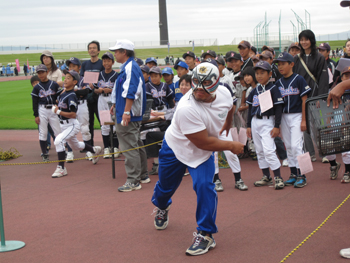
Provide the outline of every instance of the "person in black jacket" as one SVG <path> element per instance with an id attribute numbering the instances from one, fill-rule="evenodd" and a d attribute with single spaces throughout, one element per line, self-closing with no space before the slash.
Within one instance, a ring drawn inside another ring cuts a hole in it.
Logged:
<path id="1" fill-rule="evenodd" d="M 294 64 L 293 72 L 300 75 L 304 78 L 311 89 L 311 91 L 307 97 L 312 97 L 317 96 L 323 94 L 327 94 L 329 89 L 329 79 L 327 65 L 325 58 L 317 51 L 316 44 L 316 39 L 314 33 L 310 30 L 303 30 L 299 35 L 299 42 L 301 49 L 300 54 L 294 57 Z M 310 134 L 304 131 L 305 150 L 309 152 L 311 157 L 311 161 L 316 161 L 315 152 Z M 305 66 L 301 63 L 304 62 Z"/>

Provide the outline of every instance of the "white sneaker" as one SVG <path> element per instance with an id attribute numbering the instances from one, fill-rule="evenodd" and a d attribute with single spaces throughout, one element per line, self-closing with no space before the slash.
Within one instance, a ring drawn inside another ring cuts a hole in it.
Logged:
<path id="1" fill-rule="evenodd" d="M 287 167 L 288 165 L 288 159 L 284 159 L 282 163 L 283 168 L 284 167 Z"/>
<path id="2" fill-rule="evenodd" d="M 236 188 L 242 191 L 248 190 L 248 186 L 245 185 L 242 179 L 241 179 L 235 183 L 235 188 Z"/>
<path id="3" fill-rule="evenodd" d="M 222 183 L 220 179 L 217 179 L 215 182 L 215 189 L 217 192 L 221 192 L 225 190 L 224 189 Z"/>
<path id="4" fill-rule="evenodd" d="M 115 155 L 114 153 L 114 158 L 118 158 L 120 155 L 120 151 L 119 153 L 120 150 L 118 148 L 114 147 L 114 151 Z"/>
<path id="5" fill-rule="evenodd" d="M 340 255 L 345 258 L 350 258 L 350 248 L 348 248 L 340 250 Z"/>
<path id="6" fill-rule="evenodd" d="M 93 154 L 89 151 L 87 152 L 86 153 L 86 157 L 88 157 L 88 159 L 86 160 L 91 161 L 93 160 Z"/>
<path id="7" fill-rule="evenodd" d="M 105 148 L 104 151 L 104 155 L 103 158 L 105 159 L 113 157 L 112 156 L 110 153 L 109 148 Z"/>
<path id="8" fill-rule="evenodd" d="M 58 165 L 55 171 L 52 175 L 52 178 L 58 178 L 64 176 L 68 175 L 67 174 L 66 166 L 64 169 L 59 165 Z"/>
<path id="9" fill-rule="evenodd" d="M 95 152 L 95 154 L 93 154 L 92 163 L 95 164 L 98 162 L 99 158 L 98 154 L 99 155 L 101 153 L 102 149 L 100 146 L 94 146 L 93 148 Z"/>
<path id="10" fill-rule="evenodd" d="M 73 163 L 74 157 L 74 156 L 73 152 L 69 152 L 67 153 L 66 162 L 69 163 Z"/>

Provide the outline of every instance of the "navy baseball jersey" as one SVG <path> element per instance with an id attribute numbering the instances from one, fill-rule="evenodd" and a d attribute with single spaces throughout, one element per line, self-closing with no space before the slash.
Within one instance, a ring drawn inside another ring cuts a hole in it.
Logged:
<path id="1" fill-rule="evenodd" d="M 113 89 L 114 85 L 115 82 L 118 77 L 119 74 L 115 71 L 113 70 L 109 73 L 105 73 L 105 71 L 101 71 L 99 75 L 99 79 L 97 84 L 98 88 L 108 88 Z"/>
<path id="2" fill-rule="evenodd" d="M 283 77 L 278 80 L 275 84 L 279 89 L 282 97 L 284 101 L 283 113 L 302 113 L 302 101 L 301 97 L 308 94 L 312 90 L 308 85 L 303 77 L 295 73 L 293 73 L 290 77 L 286 78 Z"/>
<path id="3" fill-rule="evenodd" d="M 175 102 L 177 102 L 181 99 L 183 95 L 180 90 L 179 85 L 179 81 L 177 81 L 174 86 L 175 86 L 175 93 L 174 98 L 175 96 Z"/>
<path id="4" fill-rule="evenodd" d="M 234 93 L 227 83 L 223 83 L 219 81 L 219 85 L 221 85 L 227 88 L 229 91 L 233 100 L 233 105 L 236 105 L 237 99 L 235 95 L 235 91 Z"/>
<path id="5" fill-rule="evenodd" d="M 168 104 L 167 99 L 170 95 L 172 99 L 172 96 L 173 92 L 166 83 L 161 82 L 159 85 L 156 85 L 150 82 L 149 81 L 146 85 L 146 94 L 152 96 L 152 97 L 154 101 L 153 105 L 156 107 L 162 106 L 165 105 L 168 107 Z"/>
<path id="6" fill-rule="evenodd" d="M 71 91 L 66 91 L 60 94 L 58 98 L 58 108 L 63 112 L 77 112 L 78 108 L 78 100 L 74 90 L 69 90 Z M 65 120 L 70 119 L 60 115 L 57 116 L 61 119 L 59 120 Z"/>
<path id="7" fill-rule="evenodd" d="M 271 116 L 275 115 L 274 107 L 268 110 L 263 113 L 261 113 L 260 104 L 258 96 L 264 92 L 270 89 L 272 101 L 274 105 L 280 104 L 284 105 L 284 101 L 279 90 L 274 84 L 270 83 L 269 83 L 264 87 L 260 84 L 257 85 L 255 89 L 252 90 L 248 97 L 246 101 L 246 103 L 252 106 L 251 109 L 251 116 L 257 115 L 258 116 Z"/>
<path id="8" fill-rule="evenodd" d="M 173 93 L 172 92 L 172 97 L 174 100 L 175 96 L 175 83 L 170 83 L 172 84 L 168 84 L 169 88 L 171 89 Z"/>
<path id="9" fill-rule="evenodd" d="M 39 82 L 33 89 L 31 95 L 39 98 L 39 104 L 48 105 L 52 104 L 56 104 L 56 99 L 60 89 L 59 85 L 55 82 L 51 80 L 46 81 L 48 82 Z"/>
<path id="10" fill-rule="evenodd" d="M 88 83 L 84 83 L 84 77 L 81 77 L 81 78 L 77 85 L 78 88 L 75 92 L 77 96 L 78 100 L 84 100 L 86 99 L 88 94 L 91 90 L 91 88 L 89 84 Z M 85 90 L 84 88 L 85 86 Z"/>

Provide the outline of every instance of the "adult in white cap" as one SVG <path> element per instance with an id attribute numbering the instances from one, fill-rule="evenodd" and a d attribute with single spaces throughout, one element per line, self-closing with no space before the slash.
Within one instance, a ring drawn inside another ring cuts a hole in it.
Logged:
<path id="1" fill-rule="evenodd" d="M 116 131 L 119 142 L 119 147 L 121 151 L 133 149 L 144 145 L 140 137 L 140 130 L 142 118 L 145 110 L 146 102 L 146 98 L 145 81 L 140 68 L 134 58 L 134 44 L 128 40 L 124 39 L 116 42 L 115 46 L 108 48 L 116 53 L 114 55 L 117 62 L 122 64 L 119 75 L 115 83 L 111 97 L 111 101 L 113 105 L 111 109 L 113 115 L 115 107 L 116 121 Z M 125 184 L 117 189 L 121 192 L 127 192 L 140 189 L 142 188 L 140 183 L 150 183 L 147 168 L 147 157 L 145 147 L 140 149 L 124 152 L 125 160 L 125 167 L 127 175 L 127 179 Z"/>

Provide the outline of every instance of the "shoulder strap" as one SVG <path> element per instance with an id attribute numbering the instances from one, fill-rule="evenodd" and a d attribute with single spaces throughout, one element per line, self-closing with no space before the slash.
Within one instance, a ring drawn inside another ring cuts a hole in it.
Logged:
<path id="1" fill-rule="evenodd" d="M 300 56 L 300 52 L 298 55 L 298 56 L 302 64 L 306 71 L 309 75 L 314 81 L 317 85 L 318 84 L 316 79 L 313 74 L 312 74 L 303 60 Z"/>

